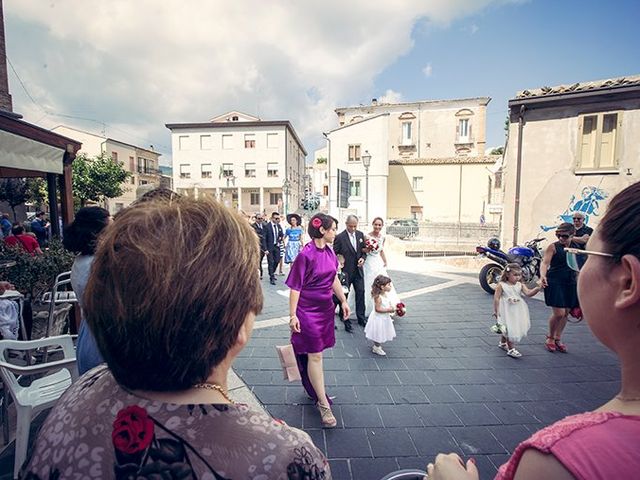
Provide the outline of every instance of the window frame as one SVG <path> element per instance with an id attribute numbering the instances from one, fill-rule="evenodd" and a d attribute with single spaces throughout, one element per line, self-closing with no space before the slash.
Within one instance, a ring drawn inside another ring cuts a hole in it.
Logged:
<path id="1" fill-rule="evenodd" d="M 212 150 L 213 148 L 213 136 L 209 134 L 201 134 L 199 138 L 200 146 L 200 150 Z M 209 139 L 206 141 L 202 141 L 206 139 Z"/>
<path id="2" fill-rule="evenodd" d="M 224 163 L 221 165 L 222 171 L 222 177 L 225 178 L 230 178 L 234 176 L 234 164 L 232 163 Z M 226 168 L 230 166 L 230 169 Z"/>
<path id="3" fill-rule="evenodd" d="M 283 194 L 280 192 L 270 192 L 269 195 L 270 195 L 269 200 L 270 201 L 269 205 L 278 205 L 278 201 L 282 201 Z M 276 201 L 273 203 L 272 204 L 272 199 L 274 199 L 274 197 Z"/>
<path id="4" fill-rule="evenodd" d="M 190 170 L 191 165 L 189 164 L 180 164 L 179 167 L 179 178 L 182 179 L 190 179 L 191 177 L 191 172 L 189 171 L 182 171 L 185 170 Z M 187 167 L 184 170 L 183 167 Z"/>
<path id="5" fill-rule="evenodd" d="M 578 175 L 593 174 L 620 174 L 620 159 L 622 147 L 621 141 L 622 135 L 623 110 L 620 109 L 616 110 L 611 110 L 580 113 L 577 118 L 578 126 L 576 153 L 574 164 L 574 174 Z M 615 137 L 612 143 L 612 155 L 613 165 L 601 166 L 602 142 L 604 123 L 604 118 L 608 115 L 616 115 L 615 130 Z M 589 117 L 596 117 L 596 122 L 595 143 L 592 166 L 582 166 L 583 138 L 584 120 Z"/>
<path id="6" fill-rule="evenodd" d="M 362 196 L 362 187 L 361 180 L 359 179 L 349 180 L 349 196 L 355 198 L 361 198 Z M 352 193 L 354 190 L 354 188 L 356 193 Z"/>
<path id="7" fill-rule="evenodd" d="M 424 191 L 424 176 L 412 176 L 412 190 L 415 192 L 420 192 Z M 415 181 L 419 179 L 419 183 Z"/>
<path id="8" fill-rule="evenodd" d="M 233 149 L 233 134 L 222 134 L 221 137 L 221 149 L 225 150 L 229 150 Z"/>
<path id="9" fill-rule="evenodd" d="M 271 178 L 275 178 L 279 176 L 279 166 L 278 162 L 267 162 L 267 177 Z M 272 168 L 269 167 L 275 165 L 276 166 L 275 170 Z"/>
<path id="10" fill-rule="evenodd" d="M 362 160 L 361 144 L 349 144 L 348 147 L 348 154 L 347 159 L 348 163 L 360 163 Z M 353 151 L 353 157 L 352 154 L 352 149 Z"/>
<path id="11" fill-rule="evenodd" d="M 181 151 L 188 151 L 190 146 L 190 136 L 188 135 L 179 135 L 178 138 L 178 150 Z"/>
<path id="12" fill-rule="evenodd" d="M 254 162 L 249 162 L 244 164 L 244 174 L 245 178 L 255 178 L 256 176 L 256 163 Z M 248 174 L 249 171 L 252 171 L 253 173 L 252 175 Z M 248 166 L 252 166 L 251 168 Z"/>
<path id="13" fill-rule="evenodd" d="M 267 138 L 267 149 L 275 149 L 279 148 L 278 145 L 278 133 L 276 132 L 270 132 L 266 134 Z"/>
<path id="14" fill-rule="evenodd" d="M 250 192 L 250 205 L 254 206 L 258 205 L 259 207 L 260 203 L 260 193 L 258 192 Z M 256 199 L 258 200 L 254 202 L 254 199 Z"/>
<path id="15" fill-rule="evenodd" d="M 413 120 L 403 120 L 401 123 L 401 146 L 410 146 L 414 145 L 413 138 Z M 408 134 L 409 135 L 405 136 L 405 126 Z"/>
<path id="16" fill-rule="evenodd" d="M 457 143 L 461 143 L 465 144 L 467 143 L 471 143 L 471 125 L 470 118 L 458 118 L 457 139 Z M 466 134 L 463 136 L 462 129 L 463 124 L 466 126 Z"/>
<path id="17" fill-rule="evenodd" d="M 201 164 L 201 178 L 205 179 L 209 179 L 213 178 L 213 173 L 212 166 L 211 162 L 206 164 Z M 205 166 L 209 166 L 209 170 L 205 170 L 204 168 Z"/>
<path id="18" fill-rule="evenodd" d="M 247 149 L 255 149 L 256 147 L 256 135 L 254 134 L 244 134 L 244 148 Z"/>

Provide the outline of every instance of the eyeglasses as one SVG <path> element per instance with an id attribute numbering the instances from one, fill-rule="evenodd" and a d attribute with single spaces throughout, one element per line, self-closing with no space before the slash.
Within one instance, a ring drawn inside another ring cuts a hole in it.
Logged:
<path id="1" fill-rule="evenodd" d="M 581 217 L 573 217 L 574 222 L 576 220 L 585 220 Z"/>
<path id="2" fill-rule="evenodd" d="M 586 261 L 585 256 L 592 255 L 611 258 L 614 258 L 614 255 L 609 253 L 586 250 L 582 250 L 577 248 L 565 248 L 567 265 L 574 271 L 579 271 Z"/>
<path id="3" fill-rule="evenodd" d="M 560 239 L 567 239 L 571 236 L 567 234 L 556 234 L 556 237 Z"/>

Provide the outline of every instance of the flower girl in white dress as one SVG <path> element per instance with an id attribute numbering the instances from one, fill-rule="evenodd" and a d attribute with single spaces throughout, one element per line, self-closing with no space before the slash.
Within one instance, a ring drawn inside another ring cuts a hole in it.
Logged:
<path id="1" fill-rule="evenodd" d="M 515 344 L 525 337 L 530 327 L 530 319 L 528 307 L 522 298 L 523 294 L 529 297 L 535 296 L 541 289 L 540 285 L 530 290 L 520 282 L 522 275 L 521 265 L 510 263 L 505 267 L 502 279 L 495 290 L 494 299 L 494 315 L 498 323 L 506 327 L 506 332 L 502 329 L 502 336 L 498 346 L 506 351 L 508 355 L 517 359 L 523 355 L 515 348 Z"/>
<path id="2" fill-rule="evenodd" d="M 392 287 L 391 279 L 383 275 L 379 275 L 374 279 L 371 291 L 374 303 L 374 308 L 371 312 L 364 330 L 366 338 L 374 342 L 372 350 L 376 355 L 385 356 L 386 352 L 382 348 L 382 344 L 395 338 L 396 334 L 393 322 L 390 314 L 395 312 L 395 307 L 386 294 L 391 291 Z"/>
<path id="3" fill-rule="evenodd" d="M 372 231 L 366 235 L 367 243 L 367 254 L 363 268 L 365 294 L 372 289 L 374 279 L 379 275 L 389 276 L 387 270 L 387 261 L 384 250 L 385 238 L 381 233 L 384 223 L 383 218 L 377 217 L 372 220 Z M 392 284 L 391 290 L 386 293 L 393 307 L 401 301 Z M 372 298 L 368 294 L 365 298 L 365 312 L 368 313 L 374 311 Z"/>

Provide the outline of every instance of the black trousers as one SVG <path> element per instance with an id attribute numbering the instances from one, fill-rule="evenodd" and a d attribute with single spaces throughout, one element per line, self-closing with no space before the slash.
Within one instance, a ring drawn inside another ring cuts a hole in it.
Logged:
<path id="1" fill-rule="evenodd" d="M 349 289 L 353 285 L 355 296 L 356 314 L 358 323 L 362 324 L 366 322 L 365 313 L 365 303 L 364 280 L 361 275 L 354 275 L 349 277 Z"/>
<path id="2" fill-rule="evenodd" d="M 270 280 L 275 280 L 275 273 L 279 263 L 281 257 L 281 253 L 279 245 L 273 245 L 269 247 L 269 252 L 267 256 L 268 262 L 268 270 Z"/>
<path id="3" fill-rule="evenodd" d="M 260 273 L 260 278 L 264 277 L 263 276 L 263 268 L 262 263 L 265 255 L 264 251 L 261 250 L 260 257 L 259 269 Z"/>
<path id="4" fill-rule="evenodd" d="M 334 293 L 332 297 L 335 306 L 340 307 L 339 309 L 338 307 L 338 315 L 340 320 L 342 321 L 346 320 L 344 318 L 344 313 L 341 307 L 341 303 L 338 297 L 337 297 Z"/>

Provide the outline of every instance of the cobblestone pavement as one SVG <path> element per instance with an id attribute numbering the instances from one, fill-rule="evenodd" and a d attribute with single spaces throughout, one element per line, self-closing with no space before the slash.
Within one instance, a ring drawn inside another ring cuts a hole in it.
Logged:
<path id="1" fill-rule="evenodd" d="M 235 370 L 272 415 L 306 431 L 330 459 L 334 479 L 376 480 L 393 470 L 404 468 L 424 468 L 436 453 L 453 451 L 476 459 L 482 478 L 493 478 L 498 466 L 505 462 L 518 443 L 538 429 L 565 416 L 596 407 L 615 394 L 619 386 L 617 358 L 597 343 L 584 323 L 568 324 L 565 338 L 570 354 L 548 353 L 543 346 L 549 310 L 538 300 L 529 300 L 532 324 L 530 334 L 519 347 L 523 358 L 512 359 L 497 347 L 498 337 L 488 331 L 492 321 L 492 297 L 482 291 L 473 275 L 421 274 L 391 271 L 397 290 L 407 298 L 408 314 L 396 322 L 397 338 L 384 346 L 388 357 L 374 356 L 360 326 L 351 335 L 339 328 L 335 348 L 325 351 L 325 374 L 329 395 L 336 395 L 334 412 L 338 420 L 338 429 L 322 430 L 317 412 L 299 384 L 284 382 L 274 346 L 288 343 L 288 301 L 282 276 L 275 287 L 264 280 L 265 308 L 257 320 L 253 338 L 235 363 Z"/>

